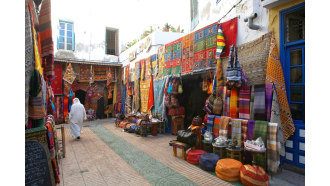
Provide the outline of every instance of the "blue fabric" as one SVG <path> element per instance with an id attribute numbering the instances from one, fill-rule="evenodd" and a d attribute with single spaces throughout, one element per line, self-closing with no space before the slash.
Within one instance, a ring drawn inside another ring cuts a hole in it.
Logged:
<path id="1" fill-rule="evenodd" d="M 215 115 L 208 115 L 207 120 L 207 130 L 211 132 L 213 131 L 213 128 Z"/>
<path id="2" fill-rule="evenodd" d="M 204 153 L 206 154 L 202 154 L 199 160 L 199 164 L 201 169 L 208 171 L 215 171 L 216 163 L 217 165 L 218 160 L 220 160 L 220 156 L 214 153 Z"/>
<path id="3" fill-rule="evenodd" d="M 156 118 L 163 120 L 163 118 L 161 118 L 163 110 L 163 99 L 165 87 L 165 79 L 160 79 L 162 80 L 155 80 L 153 81 L 154 99 L 154 107 L 152 108 L 152 112 L 155 116 L 156 114 Z"/>
<path id="4" fill-rule="evenodd" d="M 125 85 L 122 85 L 122 96 L 121 94 L 122 98 L 121 110 L 121 114 L 123 114 L 124 116 L 125 112 L 125 108 L 126 94 L 126 89 Z"/>

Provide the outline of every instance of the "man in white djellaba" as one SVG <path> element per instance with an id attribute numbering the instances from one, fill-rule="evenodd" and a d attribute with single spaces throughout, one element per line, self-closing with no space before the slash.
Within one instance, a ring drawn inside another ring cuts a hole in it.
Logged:
<path id="1" fill-rule="evenodd" d="M 71 109 L 69 115 L 69 119 L 71 123 L 70 126 L 71 132 L 71 136 L 77 139 L 78 141 L 80 138 L 81 132 L 83 120 L 87 120 L 85 108 L 84 107 L 80 102 L 78 98 L 74 98 L 73 100 L 73 104 L 71 107 Z"/>

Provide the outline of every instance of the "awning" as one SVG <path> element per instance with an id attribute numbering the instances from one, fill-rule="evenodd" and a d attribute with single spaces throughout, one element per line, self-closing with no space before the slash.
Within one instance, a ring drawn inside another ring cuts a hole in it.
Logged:
<path id="1" fill-rule="evenodd" d="M 112 62 L 96 61 L 86 61 L 80 60 L 64 59 L 59 59 L 55 58 L 54 61 L 54 62 L 69 63 L 84 64 L 91 65 L 95 65 L 112 66 L 116 66 L 120 67 L 123 65 L 119 62 Z"/>

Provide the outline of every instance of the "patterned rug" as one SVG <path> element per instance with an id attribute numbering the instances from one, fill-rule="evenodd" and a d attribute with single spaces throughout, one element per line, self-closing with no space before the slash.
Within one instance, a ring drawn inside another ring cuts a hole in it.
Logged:
<path id="1" fill-rule="evenodd" d="M 148 104 L 148 100 L 150 84 L 150 79 L 145 81 L 140 81 L 140 91 L 141 107 L 141 112 L 147 112 L 148 108 L 147 110 Z"/>
<path id="2" fill-rule="evenodd" d="M 102 140 L 134 169 L 153 185 L 197 185 L 187 178 L 183 176 L 177 172 L 163 164 L 159 162 L 150 156 L 129 143 L 114 134 L 102 126 L 89 128 Z"/>

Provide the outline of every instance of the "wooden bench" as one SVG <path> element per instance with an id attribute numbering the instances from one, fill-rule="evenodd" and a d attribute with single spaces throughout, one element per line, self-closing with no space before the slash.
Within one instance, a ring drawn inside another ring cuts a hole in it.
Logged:
<path id="1" fill-rule="evenodd" d="M 192 149 L 193 149 L 195 148 L 190 146 L 190 145 L 174 140 L 170 141 L 169 145 L 173 147 L 173 156 L 177 157 L 177 148 L 181 149 L 182 151 L 182 159 L 185 160 L 186 158 L 186 151 L 191 148 Z"/>

